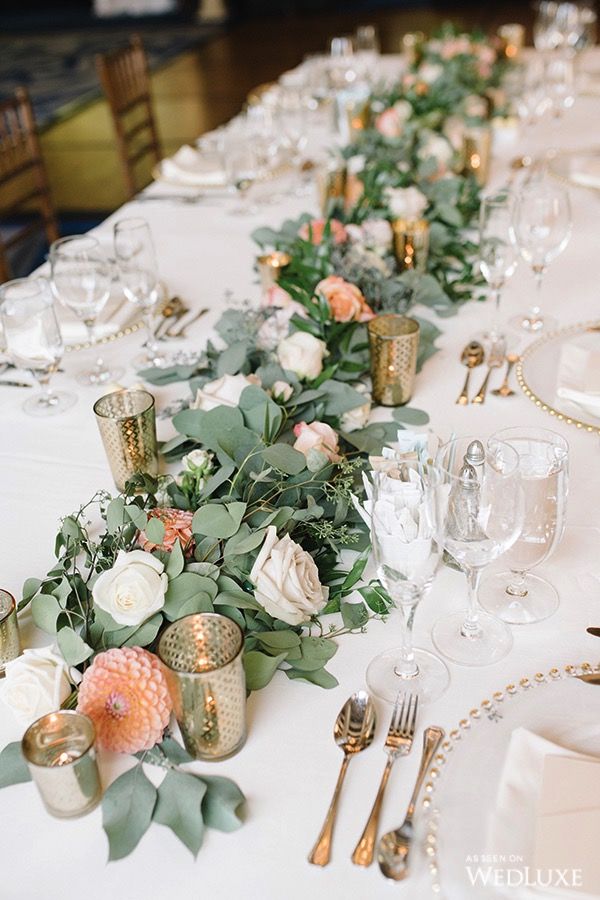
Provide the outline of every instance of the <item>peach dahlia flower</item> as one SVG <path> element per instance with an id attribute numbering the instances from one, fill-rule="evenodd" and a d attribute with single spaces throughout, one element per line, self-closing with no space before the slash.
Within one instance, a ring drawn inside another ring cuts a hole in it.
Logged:
<path id="1" fill-rule="evenodd" d="M 191 526 L 193 515 L 192 511 L 186 511 L 173 508 L 165 507 L 148 510 L 148 518 L 157 517 L 165 527 L 164 537 L 161 544 L 156 544 L 148 540 L 144 530 L 139 533 L 138 542 L 142 549 L 149 552 L 155 549 L 166 551 L 171 551 L 178 539 L 182 547 L 188 555 L 193 551 L 193 537 Z"/>

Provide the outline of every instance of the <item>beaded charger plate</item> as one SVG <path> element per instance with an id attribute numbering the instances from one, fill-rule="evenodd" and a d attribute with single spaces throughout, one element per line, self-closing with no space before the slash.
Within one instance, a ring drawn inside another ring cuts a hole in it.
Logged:
<path id="1" fill-rule="evenodd" d="M 600 419 L 592 415 L 579 406 L 556 396 L 557 361 L 560 357 L 562 346 L 575 337 L 591 331 L 598 331 L 598 344 L 600 349 L 600 324 L 595 320 L 584 323 L 580 323 L 555 331 L 543 336 L 528 346 L 523 353 L 516 367 L 516 377 L 519 385 L 527 397 L 538 407 L 558 420 L 590 433 L 600 434 Z"/>
<path id="2" fill-rule="evenodd" d="M 523 728 L 569 750 L 600 757 L 600 687 L 580 682 L 575 676 L 584 673 L 600 673 L 600 665 L 583 664 L 548 670 L 507 685 L 484 700 L 467 714 L 447 736 L 429 772 L 425 786 L 423 804 L 426 811 L 423 837 L 433 893 L 447 900 L 521 898 L 540 895 L 487 883 L 483 886 L 475 873 L 478 868 L 523 869 L 530 863 L 531 846 L 513 859 L 493 858 L 499 850 L 489 845 L 489 833 L 505 758 L 513 731 L 518 728 Z"/>

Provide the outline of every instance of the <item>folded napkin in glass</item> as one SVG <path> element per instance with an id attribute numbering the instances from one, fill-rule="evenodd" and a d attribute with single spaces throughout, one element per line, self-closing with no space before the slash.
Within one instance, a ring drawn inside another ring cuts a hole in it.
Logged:
<path id="1" fill-rule="evenodd" d="M 159 167 L 159 178 L 174 183 L 187 186 L 208 187 L 221 187 L 226 185 L 226 174 L 224 170 L 222 160 L 218 152 L 209 150 L 196 150 L 188 145 L 183 145 L 172 157 L 163 159 Z"/>
<path id="2" fill-rule="evenodd" d="M 488 854 L 503 873 L 498 886 L 498 896 L 514 896 L 522 899 L 544 896 L 590 898 L 600 896 L 600 855 L 598 851 L 598 836 L 600 832 L 600 759 L 581 754 L 551 742 L 523 728 L 518 728 L 513 732 L 503 768 L 489 831 L 487 846 Z"/>
<path id="3" fill-rule="evenodd" d="M 564 344 L 561 351 L 557 377 L 556 393 L 558 397 L 576 404 L 593 417 L 600 418 L 600 332 L 590 332 L 579 336 Z"/>

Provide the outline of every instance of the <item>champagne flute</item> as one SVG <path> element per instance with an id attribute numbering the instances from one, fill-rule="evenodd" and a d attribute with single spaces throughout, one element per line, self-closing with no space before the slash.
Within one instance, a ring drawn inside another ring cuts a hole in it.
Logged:
<path id="1" fill-rule="evenodd" d="M 567 440 L 546 428 L 514 427 L 500 430 L 493 437 L 512 446 L 519 455 L 524 501 L 524 525 L 518 540 L 506 554 L 504 560 L 509 570 L 489 577 L 482 586 L 480 594 L 482 604 L 485 609 L 511 624 L 527 624 L 543 620 L 555 612 L 559 604 L 558 594 L 553 585 L 540 576 L 529 574 L 531 569 L 545 562 L 555 550 L 562 538 L 565 526 L 568 491 L 568 472 L 569 450 Z"/>
<path id="2" fill-rule="evenodd" d="M 446 689 L 450 680 L 447 667 L 434 653 L 412 646 L 412 630 L 416 607 L 433 582 L 442 554 L 439 477 L 434 467 L 414 463 L 398 462 L 398 466 L 387 471 L 374 473 L 371 506 L 371 539 L 378 577 L 400 614 L 402 625 L 402 644 L 375 657 L 368 666 L 366 678 L 371 692 L 391 703 L 395 703 L 399 690 L 418 691 L 421 700 L 436 700 Z"/>
<path id="3" fill-rule="evenodd" d="M 30 371 L 42 388 L 41 392 L 24 403 L 23 408 L 26 413 L 33 416 L 47 416 L 64 412 L 76 403 L 77 397 L 69 393 L 50 390 L 50 379 L 58 368 L 64 352 L 63 342 L 53 303 L 53 298 L 49 283 L 43 277 L 14 279 L 0 286 L 0 317 L 2 322 L 7 353 L 16 366 Z"/>
<path id="4" fill-rule="evenodd" d="M 571 207 L 568 192 L 558 184 L 551 184 L 544 178 L 534 178 L 524 186 L 514 205 L 512 220 L 512 228 L 515 241 L 521 256 L 531 267 L 535 276 L 537 287 L 537 297 L 529 313 L 515 317 L 510 323 L 531 332 L 552 328 L 556 323 L 552 318 L 541 316 L 541 294 L 543 279 L 549 265 L 565 248 L 569 242 L 572 229 Z"/>
<path id="5" fill-rule="evenodd" d="M 147 338 L 144 344 L 145 351 L 133 361 L 139 368 L 164 365 L 166 360 L 159 350 L 158 344 L 154 336 L 154 313 L 161 294 L 156 254 L 149 225 L 143 218 L 129 218 L 117 221 L 114 227 L 114 248 L 120 279 L 125 295 L 130 302 L 141 308 L 144 322 L 147 332 Z"/>
<path id="6" fill-rule="evenodd" d="M 517 266 L 517 251 L 512 238 L 511 222 L 512 210 L 512 197 L 505 192 L 483 198 L 480 208 L 479 225 L 479 262 L 481 271 L 491 291 L 493 302 L 492 326 L 489 336 L 492 343 L 502 338 L 499 321 L 499 308 L 502 289 L 513 274 Z"/>
<path id="7" fill-rule="evenodd" d="M 96 344 L 96 323 L 110 295 L 112 276 L 112 270 L 108 260 L 103 253 L 97 239 L 89 235 L 82 235 L 61 238 L 50 246 L 51 284 L 53 294 L 64 306 L 72 311 L 85 325 L 88 333 L 88 340 L 93 348 Z M 109 369 L 102 358 L 98 357 L 93 368 L 79 373 L 77 377 L 79 382 L 85 385 L 101 384 L 119 377 L 124 369 Z"/>
<path id="8" fill-rule="evenodd" d="M 433 644 L 441 654 L 459 664 L 473 666 L 495 663 L 506 655 L 512 647 L 512 635 L 507 625 L 499 619 L 481 610 L 478 604 L 478 589 L 483 570 L 513 545 L 520 535 L 523 522 L 523 503 L 518 454 L 510 444 L 491 438 L 485 447 L 476 437 L 453 439 L 438 450 L 437 461 L 446 489 L 444 521 L 444 547 L 467 575 L 469 601 L 466 612 L 451 613 L 437 620 L 432 631 Z"/>

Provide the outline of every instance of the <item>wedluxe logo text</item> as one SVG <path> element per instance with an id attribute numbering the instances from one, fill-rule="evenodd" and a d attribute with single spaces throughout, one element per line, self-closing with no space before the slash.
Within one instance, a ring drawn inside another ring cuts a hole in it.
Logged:
<path id="1" fill-rule="evenodd" d="M 523 861 L 518 857 L 497 857 L 476 856 L 467 858 L 465 868 L 471 887 L 496 888 L 502 887 L 507 888 L 579 888 L 583 887 L 583 874 L 581 869 L 539 869 L 517 864 Z"/>

